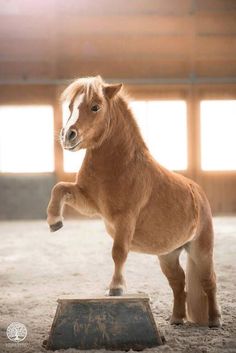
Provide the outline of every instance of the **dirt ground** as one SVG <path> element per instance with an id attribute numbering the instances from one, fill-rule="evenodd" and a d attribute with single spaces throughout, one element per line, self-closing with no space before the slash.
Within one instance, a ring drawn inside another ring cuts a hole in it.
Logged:
<path id="1" fill-rule="evenodd" d="M 96 220 L 67 220 L 63 229 L 53 234 L 49 233 L 47 226 L 44 221 L 0 222 L 0 234 L 1 238 L 0 255 L 0 278 L 1 286 L 0 309 L 0 353 L 10 353 L 14 352 L 27 353 L 40 353 L 45 351 L 41 346 L 43 341 L 47 336 L 56 310 L 57 298 L 63 295 L 95 296 L 103 294 L 110 281 L 113 268 L 111 253 L 112 240 L 106 235 L 102 221 Z M 218 281 L 218 297 L 222 309 L 223 325 L 221 329 L 202 328 L 187 323 L 183 326 L 170 326 L 168 320 L 171 313 L 172 303 L 172 293 L 166 279 L 160 270 L 157 258 L 149 255 L 130 253 L 126 267 L 126 279 L 129 293 L 137 293 L 144 292 L 150 295 L 152 308 L 158 328 L 165 337 L 167 341 L 165 345 L 154 349 L 148 349 L 144 352 L 207 353 L 236 352 L 236 221 L 236 217 L 214 218 L 216 237 L 215 256 Z M 7 326 L 14 321 L 21 322 L 26 325 L 28 332 L 26 339 L 18 344 L 10 341 L 6 336 Z M 73 348 L 62 352 L 71 353 L 79 352 Z M 185 262 L 184 255 L 181 260 Z"/>

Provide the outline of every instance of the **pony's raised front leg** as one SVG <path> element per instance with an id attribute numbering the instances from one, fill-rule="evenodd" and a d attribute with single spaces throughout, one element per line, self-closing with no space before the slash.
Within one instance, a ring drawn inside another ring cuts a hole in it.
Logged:
<path id="1" fill-rule="evenodd" d="M 47 221 L 49 225 L 52 232 L 56 231 L 63 226 L 62 220 L 63 220 L 62 216 L 64 205 L 68 204 L 73 207 L 80 208 L 80 204 L 85 203 L 85 198 L 80 191 L 79 187 L 73 183 L 65 182 L 60 182 L 54 186 L 51 193 L 51 198 L 47 210 Z"/>
<path id="2" fill-rule="evenodd" d="M 75 185 L 71 183 L 61 182 L 60 182 L 54 186 L 51 193 L 51 197 L 47 210 L 47 221 L 52 232 L 56 231 L 62 227 L 63 225 L 62 220 L 63 220 L 62 216 L 64 204 L 69 201 L 71 201 L 76 198 L 74 194 L 75 190 Z"/>
<path id="3" fill-rule="evenodd" d="M 134 231 L 133 220 L 129 221 L 122 219 L 124 220 L 120 220 L 115 233 L 114 241 L 112 251 L 112 255 L 114 262 L 115 267 L 114 272 L 111 283 L 109 287 L 109 296 L 118 296 L 123 295 L 124 291 L 126 287 L 125 280 L 123 275 L 124 265 L 127 258 L 130 246 Z"/>

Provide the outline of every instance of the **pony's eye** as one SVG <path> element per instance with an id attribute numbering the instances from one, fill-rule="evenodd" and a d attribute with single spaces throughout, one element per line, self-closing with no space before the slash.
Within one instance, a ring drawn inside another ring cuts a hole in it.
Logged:
<path id="1" fill-rule="evenodd" d="M 100 110 L 100 106 L 96 104 L 94 104 L 93 106 L 92 104 L 91 111 L 96 112 Z"/>

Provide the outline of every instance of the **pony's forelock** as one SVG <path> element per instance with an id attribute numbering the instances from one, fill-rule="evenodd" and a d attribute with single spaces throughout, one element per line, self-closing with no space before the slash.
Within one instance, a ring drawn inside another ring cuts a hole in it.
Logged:
<path id="1" fill-rule="evenodd" d="M 61 100 L 62 102 L 67 101 L 71 102 L 78 93 L 85 93 L 85 95 L 86 99 L 90 100 L 95 92 L 96 94 L 100 95 L 102 92 L 102 88 L 104 84 L 104 82 L 100 75 L 95 77 L 92 77 L 80 78 L 71 83 L 63 92 L 61 95 Z"/>

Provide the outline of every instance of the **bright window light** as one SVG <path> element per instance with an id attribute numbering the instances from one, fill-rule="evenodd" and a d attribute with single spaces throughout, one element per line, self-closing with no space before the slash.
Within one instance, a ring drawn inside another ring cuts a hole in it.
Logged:
<path id="1" fill-rule="evenodd" d="M 82 165 L 83 160 L 85 155 L 86 150 L 80 150 L 76 152 L 72 152 L 63 150 L 64 167 L 64 171 L 66 172 L 75 173 L 73 172 L 78 172 Z M 69 116 L 69 110 L 67 104 L 63 104 L 63 126 L 65 126 Z"/>
<path id="2" fill-rule="evenodd" d="M 204 171 L 223 170 L 236 170 L 236 100 L 211 100 L 207 101 L 202 101 L 200 105 L 201 119 L 201 166 Z"/>
<path id="3" fill-rule="evenodd" d="M 14 172 L 18 173 L 25 172 L 52 172 L 54 169 L 54 155 L 53 120 L 53 110 L 52 106 L 0 106 L 0 172 Z"/>
<path id="4" fill-rule="evenodd" d="M 186 101 L 165 101 L 155 101 L 132 101 L 130 105 L 140 128 L 145 141 L 152 155 L 159 163 L 168 168 L 174 170 L 186 170 L 187 166 L 187 124 Z"/>

